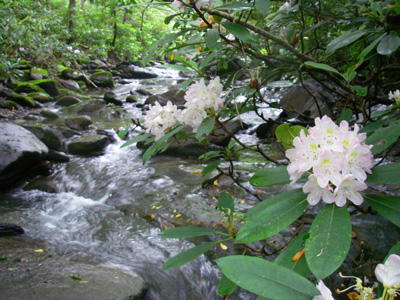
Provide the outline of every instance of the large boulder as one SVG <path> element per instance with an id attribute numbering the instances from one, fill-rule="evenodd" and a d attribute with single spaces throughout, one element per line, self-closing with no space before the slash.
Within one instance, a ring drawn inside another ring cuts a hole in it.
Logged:
<path id="1" fill-rule="evenodd" d="M 56 151 L 60 151 L 62 147 L 62 136 L 57 129 L 53 128 L 48 125 L 44 125 L 36 126 L 27 125 L 23 127 L 31 132 L 45 144 L 48 148 Z"/>
<path id="2" fill-rule="evenodd" d="M 155 105 L 156 102 L 159 102 L 161 106 L 165 106 L 167 103 L 169 101 L 178 106 L 184 105 L 186 101 L 185 102 L 184 96 L 185 92 L 179 90 L 179 87 L 175 86 L 171 86 L 168 91 L 162 94 L 154 95 L 150 96 L 146 99 L 145 104 L 151 105 Z"/>
<path id="3" fill-rule="evenodd" d="M 94 135 L 88 136 L 81 137 L 73 141 L 68 144 L 68 150 L 70 154 L 83 155 L 83 156 L 94 155 L 102 153 L 105 148 L 109 143 L 109 139 L 108 136 L 102 135 Z"/>
<path id="4" fill-rule="evenodd" d="M 331 117 L 333 116 L 333 112 L 330 106 L 330 103 L 334 103 L 335 99 L 333 97 L 331 92 L 329 91 L 316 81 L 305 81 L 304 86 L 300 83 L 296 84 L 287 91 L 280 101 L 281 106 L 288 118 L 299 118 L 302 114 L 312 118 L 320 117 L 318 107 L 320 108 L 322 115 L 327 115 Z M 318 105 L 315 104 L 317 100 Z"/>
<path id="5" fill-rule="evenodd" d="M 85 115 L 80 115 L 82 116 L 70 117 L 66 119 L 65 120 L 65 124 L 70 128 L 74 130 L 79 130 L 79 131 L 87 129 L 89 125 L 91 125 L 93 122 L 91 118 L 89 116 Z"/>
<path id="6" fill-rule="evenodd" d="M 46 91 L 50 96 L 55 97 L 60 95 L 59 89 L 63 87 L 62 86 L 60 83 L 53 79 L 44 79 L 42 80 L 38 80 L 30 81 L 29 83 L 39 86 L 42 90 Z"/>
<path id="7" fill-rule="evenodd" d="M 111 73 L 107 71 L 101 71 L 95 73 L 90 76 L 90 80 L 94 83 L 99 87 L 108 87 L 113 88 L 115 85 L 113 78 Z"/>
<path id="8" fill-rule="evenodd" d="M 12 184 L 28 175 L 32 169 L 40 163 L 48 153 L 48 147 L 34 135 L 29 131 L 22 127 L 8 122 L 0 122 L 0 188 L 8 188 Z"/>
<path id="9" fill-rule="evenodd" d="M 17 93 L 25 93 L 40 92 L 44 92 L 44 90 L 39 86 L 31 82 L 19 82 L 21 83 L 17 83 L 17 87 L 13 90 Z"/>
<path id="10" fill-rule="evenodd" d="M 125 65 L 121 65 L 123 66 L 118 66 L 117 69 L 123 78 L 134 79 L 145 79 L 156 78 L 158 74 L 155 74 L 143 68 L 139 68 L 132 65 L 127 66 Z"/>

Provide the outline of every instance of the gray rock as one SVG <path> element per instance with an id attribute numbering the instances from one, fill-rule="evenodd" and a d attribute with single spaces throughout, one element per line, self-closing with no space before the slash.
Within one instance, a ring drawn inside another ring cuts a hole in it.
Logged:
<path id="1" fill-rule="evenodd" d="M 135 91 L 137 92 L 137 93 L 141 95 L 147 96 L 151 96 L 152 94 L 152 93 L 144 89 L 139 89 Z M 131 94 L 133 94 L 133 91 L 131 91 Z"/>
<path id="2" fill-rule="evenodd" d="M 0 223 L 0 237 L 5 236 L 14 236 L 22 234 L 24 234 L 24 232 L 23 228 L 15 224 L 9 223 Z"/>
<path id="3" fill-rule="evenodd" d="M 59 162 L 63 163 L 64 162 L 68 162 L 70 159 L 68 155 L 62 152 L 57 151 L 53 150 L 49 150 L 48 155 L 47 153 L 46 159 L 53 162 Z"/>
<path id="4" fill-rule="evenodd" d="M 61 72 L 61 76 L 65 79 L 69 80 L 70 79 L 75 80 L 79 79 L 82 75 L 80 71 L 70 68 L 66 68 Z"/>
<path id="5" fill-rule="evenodd" d="M 79 155 L 95 155 L 99 153 L 102 153 L 105 148 L 109 143 L 109 139 L 107 136 L 103 135 L 94 135 L 90 136 L 87 136 L 81 137 L 73 141 L 68 144 L 68 149 L 69 153 Z"/>
<path id="6" fill-rule="evenodd" d="M 117 97 L 113 92 L 107 91 L 104 96 L 104 101 L 108 103 L 112 103 L 116 105 L 121 106 L 123 105 L 123 102 L 121 100 L 117 99 Z"/>
<path id="7" fill-rule="evenodd" d="M 87 127 L 93 123 L 92 119 L 89 116 L 85 115 L 80 115 L 82 116 L 72 117 L 65 119 L 65 124 L 70 128 L 76 130 L 83 130 L 87 129 Z"/>
<path id="8" fill-rule="evenodd" d="M 168 91 L 162 94 L 157 95 L 153 95 L 147 98 L 145 102 L 145 104 L 149 105 L 155 105 L 156 102 L 159 102 L 161 106 L 165 106 L 169 100 L 170 101 L 177 106 L 184 105 L 185 103 L 184 96 L 185 92 L 183 91 L 179 91 L 179 87 L 175 86 L 171 86 Z"/>
<path id="9" fill-rule="evenodd" d="M 81 92 L 81 91 L 80 87 L 78 83 L 72 80 L 68 80 L 58 79 L 56 80 L 64 87 L 69 90 L 76 92 Z"/>
<path id="10" fill-rule="evenodd" d="M 88 262 L 87 258 L 66 259 L 59 255 L 44 244 L 31 241 L 27 238 L 6 238 L 0 239 L 0 256 L 6 259 L 0 263 L 3 270 L 0 274 L 0 294 L 2 299 L 13 300 L 21 300 L 25 299 L 34 300 L 82 300 L 86 299 L 107 300 L 140 300 L 145 298 L 147 287 L 143 278 L 133 270 L 126 267 L 110 264 L 101 264 L 94 262 Z M 40 248 L 44 252 L 35 252 Z"/>
<path id="11" fill-rule="evenodd" d="M 143 69 L 139 69 L 132 65 L 128 66 L 120 66 L 118 70 L 121 74 L 123 78 L 134 79 L 143 79 L 154 78 L 159 77 L 155 74 L 150 72 Z"/>
<path id="12" fill-rule="evenodd" d="M 10 99 L 20 105 L 24 107 L 33 108 L 36 106 L 35 101 L 31 97 L 23 95 L 17 94 L 15 93 L 10 96 Z"/>
<path id="13" fill-rule="evenodd" d="M 58 130 L 49 126 L 50 125 L 33 126 L 27 125 L 29 126 L 23 126 L 23 127 L 31 132 L 45 144 L 49 149 L 57 151 L 60 151 L 62 147 L 62 137 Z"/>
<path id="14" fill-rule="evenodd" d="M 0 188 L 9 188 L 11 183 L 12 184 L 25 177 L 32 168 L 41 161 L 42 161 L 48 152 L 48 147 L 29 131 L 22 127 L 8 122 L 0 122 Z"/>
<path id="15" fill-rule="evenodd" d="M 280 102 L 281 105 L 288 118 L 299 118 L 300 114 L 303 114 L 312 118 L 320 117 L 314 96 L 317 99 L 322 115 L 327 115 L 332 117 L 333 113 L 331 108 L 329 102 L 333 103 L 334 101 L 333 97 L 330 92 L 325 89 L 322 85 L 314 81 L 305 81 L 304 83 L 307 90 L 299 83 L 289 89 L 286 93 L 282 98 Z"/>
<path id="16" fill-rule="evenodd" d="M 90 76 L 90 80 L 95 83 L 98 87 L 108 87 L 113 88 L 115 85 L 113 78 L 111 73 L 107 71 L 101 71 L 95 73 Z"/>
<path id="17" fill-rule="evenodd" d="M 73 105 L 82 101 L 73 96 L 63 96 L 54 104 L 58 106 L 62 106 L 64 107 Z"/>
<path id="18" fill-rule="evenodd" d="M 129 103 L 136 103 L 138 101 L 137 97 L 133 95 L 130 95 L 126 97 L 126 102 Z"/>
<path id="19" fill-rule="evenodd" d="M 42 110 L 40 113 L 40 115 L 46 118 L 52 119 L 56 119 L 60 117 L 58 115 L 57 113 L 50 110 Z"/>

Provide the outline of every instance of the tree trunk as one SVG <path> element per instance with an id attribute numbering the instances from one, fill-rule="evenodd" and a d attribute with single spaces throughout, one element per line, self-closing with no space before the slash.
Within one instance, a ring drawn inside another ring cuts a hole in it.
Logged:
<path id="1" fill-rule="evenodd" d="M 115 7 L 113 11 L 114 23 L 114 33 L 113 40 L 111 46 L 114 47 L 115 47 L 116 40 L 117 36 L 117 20 L 116 11 Z"/>
<path id="2" fill-rule="evenodd" d="M 68 15 L 68 26 L 70 34 L 74 33 L 73 32 L 74 24 L 74 17 L 76 10 L 76 0 L 69 0 Z"/>
<path id="3" fill-rule="evenodd" d="M 81 9 L 83 13 L 85 9 L 85 0 L 81 0 Z"/>

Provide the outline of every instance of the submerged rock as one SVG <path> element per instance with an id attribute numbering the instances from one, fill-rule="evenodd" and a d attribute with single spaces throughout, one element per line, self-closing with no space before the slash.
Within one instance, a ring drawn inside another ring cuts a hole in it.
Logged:
<path id="1" fill-rule="evenodd" d="M 95 155 L 99 153 L 102 153 L 105 148 L 110 142 L 108 137 L 104 135 L 93 135 L 91 136 L 87 136 L 81 137 L 73 141 L 68 144 L 68 150 L 70 154 L 85 155 L 83 156 L 91 155 Z"/>

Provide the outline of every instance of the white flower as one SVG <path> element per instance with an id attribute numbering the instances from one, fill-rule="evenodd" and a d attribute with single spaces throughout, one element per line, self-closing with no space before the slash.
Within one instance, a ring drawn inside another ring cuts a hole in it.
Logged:
<path id="1" fill-rule="evenodd" d="M 375 274 L 379 282 L 384 283 L 383 284 L 385 288 L 390 288 L 399 289 L 400 287 L 400 256 L 393 254 L 389 256 L 389 257 L 384 264 L 378 264 L 378 265 L 375 270 Z"/>
<path id="2" fill-rule="evenodd" d="M 357 181 L 353 175 L 348 174 L 343 176 L 340 183 L 336 187 L 334 191 L 335 201 L 336 205 L 340 207 L 344 206 L 347 199 L 354 203 L 355 205 L 359 205 L 363 202 L 363 198 L 359 192 L 366 189 L 367 185 L 362 181 Z"/>
<path id="3" fill-rule="evenodd" d="M 278 11 L 280 12 L 289 10 L 291 6 L 290 7 L 290 3 L 286 1 L 279 9 Z"/>
<path id="4" fill-rule="evenodd" d="M 333 193 L 333 189 L 331 187 L 325 188 L 327 187 L 322 187 L 318 184 L 316 176 L 312 174 L 309 178 L 308 182 L 303 186 L 303 192 L 305 193 L 309 193 L 307 197 L 307 200 L 310 205 L 314 205 L 318 203 L 322 197 L 324 199 L 323 201 L 327 203 L 332 203 L 336 200 Z"/>
<path id="5" fill-rule="evenodd" d="M 145 117 L 144 124 L 146 131 L 156 136 L 156 140 L 160 139 L 165 133 L 167 131 L 174 125 L 180 116 L 180 112 L 177 108 L 177 106 L 168 101 L 167 106 L 161 106 L 157 101 L 154 106 L 150 105 L 150 107 Z"/>
<path id="6" fill-rule="evenodd" d="M 331 292 L 325 285 L 321 279 L 316 286 L 317 288 L 321 293 L 321 295 L 313 297 L 313 300 L 334 300 L 334 299 Z"/>
<path id="7" fill-rule="evenodd" d="M 182 123 L 187 125 L 193 128 L 193 131 L 195 131 L 195 133 L 202 122 L 207 116 L 207 112 L 203 109 L 196 107 L 190 107 L 185 109 L 184 109 L 181 114 L 179 121 Z"/>
<path id="8" fill-rule="evenodd" d="M 73 51 L 75 54 L 79 54 L 80 52 L 80 50 L 76 49 Z"/>
<path id="9" fill-rule="evenodd" d="M 389 98 L 390 100 L 394 99 L 396 104 L 396 105 L 400 107 L 400 90 L 397 90 L 393 93 L 391 90 L 389 93 Z"/>

